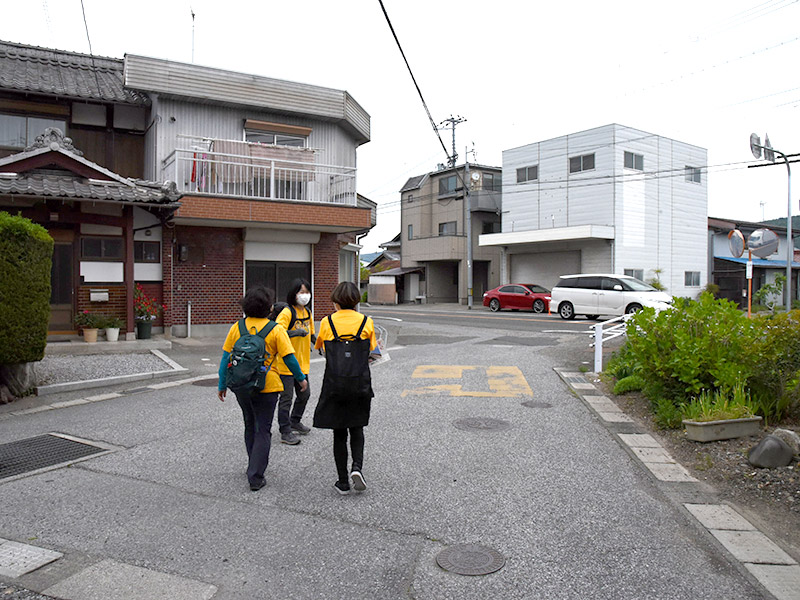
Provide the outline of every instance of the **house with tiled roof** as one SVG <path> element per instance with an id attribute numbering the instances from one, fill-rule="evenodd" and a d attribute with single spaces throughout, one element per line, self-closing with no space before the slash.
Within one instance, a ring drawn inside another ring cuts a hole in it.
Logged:
<path id="1" fill-rule="evenodd" d="M 20 212 L 46 227 L 57 242 L 57 263 L 71 268 L 54 269 L 51 332 L 75 330 L 67 317 L 82 309 L 122 317 L 132 338 L 132 290 L 135 282 L 167 309 L 155 325 L 174 335 L 218 335 L 242 314 L 237 302 L 248 287 L 263 283 L 284 297 L 293 278 L 304 277 L 313 283 L 315 316 L 322 317 L 333 309 L 327 299 L 338 281 L 358 281 L 358 237 L 375 225 L 375 203 L 356 194 L 356 149 L 369 140 L 370 116 L 344 91 L 133 55 L 117 60 L 0 41 L 0 159 L 0 209 Z M 48 127 L 52 148 L 47 152 L 33 145 Z"/>

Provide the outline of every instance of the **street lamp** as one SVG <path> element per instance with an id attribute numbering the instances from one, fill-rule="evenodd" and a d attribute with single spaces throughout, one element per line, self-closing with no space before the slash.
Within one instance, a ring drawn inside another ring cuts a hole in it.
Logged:
<path id="1" fill-rule="evenodd" d="M 761 141 L 758 135 L 754 133 L 750 137 L 750 146 L 752 154 L 756 159 L 760 159 L 763 151 L 765 159 L 775 163 L 775 153 L 779 154 L 783 159 L 787 167 L 788 181 L 787 216 L 787 253 L 786 276 L 786 311 L 791 312 L 792 265 L 794 250 L 792 236 L 792 216 L 791 193 L 791 172 L 789 160 L 785 154 L 777 150 L 772 148 L 767 134 L 765 136 L 764 145 L 761 145 Z"/>

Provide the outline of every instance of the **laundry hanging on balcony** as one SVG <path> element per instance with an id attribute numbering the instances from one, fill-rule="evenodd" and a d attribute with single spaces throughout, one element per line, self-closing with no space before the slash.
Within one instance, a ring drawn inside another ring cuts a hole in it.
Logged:
<path id="1" fill-rule="evenodd" d="M 253 175 L 252 161 L 250 157 L 250 146 L 247 142 L 230 140 L 214 140 L 211 148 L 212 152 L 211 157 L 212 165 L 211 184 L 217 183 L 243 183 L 252 181 Z"/>

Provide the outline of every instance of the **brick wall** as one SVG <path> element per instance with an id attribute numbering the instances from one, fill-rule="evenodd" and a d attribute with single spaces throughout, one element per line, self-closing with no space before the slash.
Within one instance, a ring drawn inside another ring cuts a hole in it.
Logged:
<path id="1" fill-rule="evenodd" d="M 175 226 L 174 235 L 177 243 L 174 247 L 172 304 L 169 314 L 172 324 L 185 324 L 187 320 L 187 301 L 192 302 L 192 325 L 232 323 L 242 316 L 239 302 L 243 296 L 244 247 L 240 229 L 230 229 L 211 227 L 187 227 Z M 181 245 L 189 246 L 187 261 L 179 260 L 178 249 Z"/>
<path id="2" fill-rule="evenodd" d="M 338 258 L 340 245 L 339 238 L 336 233 L 322 233 L 319 241 L 314 247 L 313 261 L 314 307 L 314 320 L 319 320 L 334 312 L 334 307 L 330 299 L 333 290 L 339 282 L 339 265 Z"/>
<path id="3" fill-rule="evenodd" d="M 123 327 L 120 329 L 121 333 L 127 331 L 124 325 L 126 316 L 126 289 L 124 284 L 105 284 L 101 285 L 85 285 L 79 286 L 77 301 L 77 311 L 80 312 L 87 310 L 96 315 L 100 315 L 104 317 L 110 317 L 114 316 L 120 318 L 123 322 Z M 109 302 L 90 302 L 90 289 L 99 289 L 108 290 L 109 298 Z"/>

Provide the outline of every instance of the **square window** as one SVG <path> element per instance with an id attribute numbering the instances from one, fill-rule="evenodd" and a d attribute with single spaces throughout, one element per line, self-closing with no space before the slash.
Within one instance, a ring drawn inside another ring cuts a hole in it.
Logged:
<path id="1" fill-rule="evenodd" d="M 582 163 L 580 155 L 577 157 L 571 157 L 569 160 L 569 169 L 570 173 L 580 172 Z"/>
<path id="2" fill-rule="evenodd" d="M 626 168 L 638 170 L 643 172 L 643 155 L 631 153 L 626 151 L 624 154 L 624 167 Z"/>
<path id="3" fill-rule="evenodd" d="M 624 275 L 632 277 L 639 280 L 643 281 L 644 277 L 644 269 L 624 269 Z"/>
<path id="4" fill-rule="evenodd" d="M 595 168 L 595 156 L 593 153 L 585 155 L 572 157 L 569 158 L 569 173 L 575 173 L 588 170 L 591 170 Z"/>
<path id="5" fill-rule="evenodd" d="M 458 179 L 456 175 L 445 177 L 439 180 L 439 194 L 440 196 L 452 194 L 457 191 L 457 185 Z"/>
<path id="6" fill-rule="evenodd" d="M 450 221 L 450 222 L 439 223 L 439 236 L 449 236 L 456 235 L 457 231 L 456 226 L 456 221 Z"/>
<path id="7" fill-rule="evenodd" d="M 685 287 L 700 287 L 700 272 L 696 271 L 685 271 Z"/>
<path id="8" fill-rule="evenodd" d="M 701 183 L 701 169 L 696 167 L 686 166 L 685 169 L 685 179 L 690 182 L 697 183 Z"/>
<path id="9" fill-rule="evenodd" d="M 517 183 L 520 183 L 528 181 L 537 180 L 538 178 L 538 165 L 529 166 L 517 169 Z"/>
<path id="10" fill-rule="evenodd" d="M 134 262 L 145 263 L 159 263 L 161 250 L 160 246 L 160 242 L 154 241 L 134 241 Z"/>
<path id="11" fill-rule="evenodd" d="M 81 258 L 88 260 L 121 260 L 123 257 L 123 242 L 121 238 L 87 237 L 81 238 Z"/>

